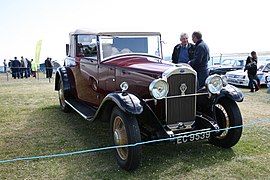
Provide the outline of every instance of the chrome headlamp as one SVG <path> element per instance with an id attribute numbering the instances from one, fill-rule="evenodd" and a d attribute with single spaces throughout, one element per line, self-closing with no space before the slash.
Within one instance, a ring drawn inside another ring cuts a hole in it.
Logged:
<path id="1" fill-rule="evenodd" d="M 161 99 L 167 96 L 169 90 L 169 86 L 167 82 L 165 80 L 159 79 L 155 79 L 154 82 L 153 80 L 149 86 L 149 90 L 151 95 L 156 99 Z"/>
<path id="2" fill-rule="evenodd" d="M 212 75 L 208 77 L 205 82 L 206 87 L 210 93 L 215 94 L 219 94 L 223 86 L 223 79 L 218 75 Z"/>

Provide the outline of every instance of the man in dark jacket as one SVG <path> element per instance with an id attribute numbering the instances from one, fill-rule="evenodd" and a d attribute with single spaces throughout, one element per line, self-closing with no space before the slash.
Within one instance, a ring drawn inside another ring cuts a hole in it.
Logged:
<path id="1" fill-rule="evenodd" d="M 198 89 L 202 88 L 205 84 L 205 81 L 209 74 L 208 69 L 208 62 L 210 58 L 209 51 L 209 49 L 206 43 L 202 40 L 202 36 L 201 32 L 197 31 L 194 31 L 192 35 L 192 39 L 195 44 L 194 58 L 188 62 L 197 73 L 198 83 Z"/>
<path id="2" fill-rule="evenodd" d="M 172 62 L 176 64 L 179 63 L 188 63 L 192 58 L 193 60 L 194 49 L 194 45 L 190 43 L 188 43 L 188 37 L 187 33 L 182 33 L 180 37 L 180 39 L 181 43 L 176 45 L 174 48 L 172 56 Z"/>
<path id="3" fill-rule="evenodd" d="M 20 77 L 20 68 L 21 64 L 19 60 L 18 61 L 17 57 L 14 57 L 14 60 L 12 62 L 12 68 L 13 68 L 12 72 L 12 76 L 15 80 L 17 76 L 18 80 Z"/>
<path id="4" fill-rule="evenodd" d="M 51 63 L 51 58 L 47 57 L 46 61 L 45 59 L 46 74 L 46 78 L 52 78 L 53 66 L 52 61 Z"/>
<path id="5" fill-rule="evenodd" d="M 254 92 L 254 88 L 255 86 L 255 91 L 258 91 L 259 89 L 257 83 L 255 81 L 257 77 L 257 56 L 255 51 L 252 51 L 251 54 L 252 57 L 248 56 L 248 58 L 247 58 L 245 67 L 244 71 L 246 71 L 247 70 L 249 81 L 250 92 Z"/>

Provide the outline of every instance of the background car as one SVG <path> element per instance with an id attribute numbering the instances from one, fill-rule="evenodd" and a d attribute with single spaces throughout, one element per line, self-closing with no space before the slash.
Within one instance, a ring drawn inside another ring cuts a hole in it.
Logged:
<path id="1" fill-rule="evenodd" d="M 53 66 L 53 73 L 55 73 L 57 68 L 62 66 L 55 60 L 53 62 L 52 60 Z M 46 70 L 45 63 L 41 63 L 39 67 L 39 69 L 41 72 L 45 72 Z"/>
<path id="2" fill-rule="evenodd" d="M 209 73 L 210 75 L 214 74 L 225 75 L 227 72 L 236 70 L 243 69 L 243 68 L 245 65 L 245 60 L 241 59 L 225 59 L 220 63 L 222 64 L 213 65 L 209 66 Z"/>
<path id="3" fill-rule="evenodd" d="M 265 81 L 267 85 L 267 87 L 270 87 L 270 73 L 266 73 L 265 76 Z"/>
<path id="4" fill-rule="evenodd" d="M 247 73 L 247 71 L 243 72 L 245 71 L 242 69 L 240 70 L 239 70 L 228 72 L 225 75 L 227 79 L 227 82 L 230 84 L 238 85 L 243 86 L 248 86 L 249 81 Z M 262 85 L 265 85 L 266 83 L 265 79 L 268 73 L 269 71 L 270 73 L 270 62 L 268 61 L 262 61 L 264 62 L 259 62 L 257 66 L 258 68 L 257 75 L 260 81 L 261 86 Z"/>

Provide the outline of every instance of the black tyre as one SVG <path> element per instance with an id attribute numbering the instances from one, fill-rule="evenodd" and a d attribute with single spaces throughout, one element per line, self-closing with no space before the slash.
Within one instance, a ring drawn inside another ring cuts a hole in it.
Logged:
<path id="1" fill-rule="evenodd" d="M 217 105 L 216 106 L 216 116 L 217 122 L 220 128 L 220 129 L 232 127 L 237 126 L 241 126 L 242 124 L 242 117 L 239 109 L 235 101 L 233 101 L 229 99 L 221 99 Z M 240 128 L 233 128 L 228 130 L 224 130 L 217 133 L 212 133 L 209 139 L 209 141 L 211 144 L 226 148 L 229 148 L 235 145 L 239 140 L 241 136 L 242 132 L 242 127 L 238 127 Z"/>
<path id="2" fill-rule="evenodd" d="M 67 113 L 71 111 L 71 107 L 67 104 L 66 105 L 65 98 L 64 89 L 62 80 L 60 78 L 59 83 L 59 89 L 58 93 L 59 99 L 60 107 L 62 111 Z"/>
<path id="3" fill-rule="evenodd" d="M 141 141 L 140 129 L 139 128 L 138 123 L 134 115 L 129 115 L 125 113 L 117 107 L 115 107 L 112 111 L 110 124 L 111 126 L 112 137 L 114 145 L 120 145 L 133 144 Z M 140 162 L 141 154 L 141 146 L 135 146 L 133 147 L 119 148 L 115 149 L 117 161 L 118 165 L 122 168 L 126 170 L 130 170 L 135 169 L 137 168 Z"/>

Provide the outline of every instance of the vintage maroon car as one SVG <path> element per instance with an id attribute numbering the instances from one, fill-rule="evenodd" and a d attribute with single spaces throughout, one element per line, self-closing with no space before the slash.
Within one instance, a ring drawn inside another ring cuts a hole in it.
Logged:
<path id="1" fill-rule="evenodd" d="M 236 87 L 229 85 L 218 75 L 208 76 L 204 89 L 197 89 L 197 73 L 188 64 L 173 64 L 169 62 L 162 61 L 162 51 L 161 34 L 157 32 L 94 32 L 83 30 L 77 30 L 70 34 L 70 43 L 67 47 L 67 56 L 63 67 L 58 68 L 56 75 L 55 88 L 59 93 L 61 110 L 68 113 L 72 108 L 87 120 L 101 120 L 109 122 L 113 145 L 124 145 L 163 138 L 173 138 L 173 142 L 178 144 L 205 139 L 215 145 L 227 148 L 234 146 L 240 139 L 242 132 L 242 119 L 240 111 L 236 103 L 243 100 L 243 94 Z M 124 169 L 129 170 L 134 169 L 139 165 L 141 153 L 141 145 L 136 146 L 120 147 L 115 150 L 118 164 Z M 238 126 L 238 128 L 227 129 L 234 126 Z"/>

